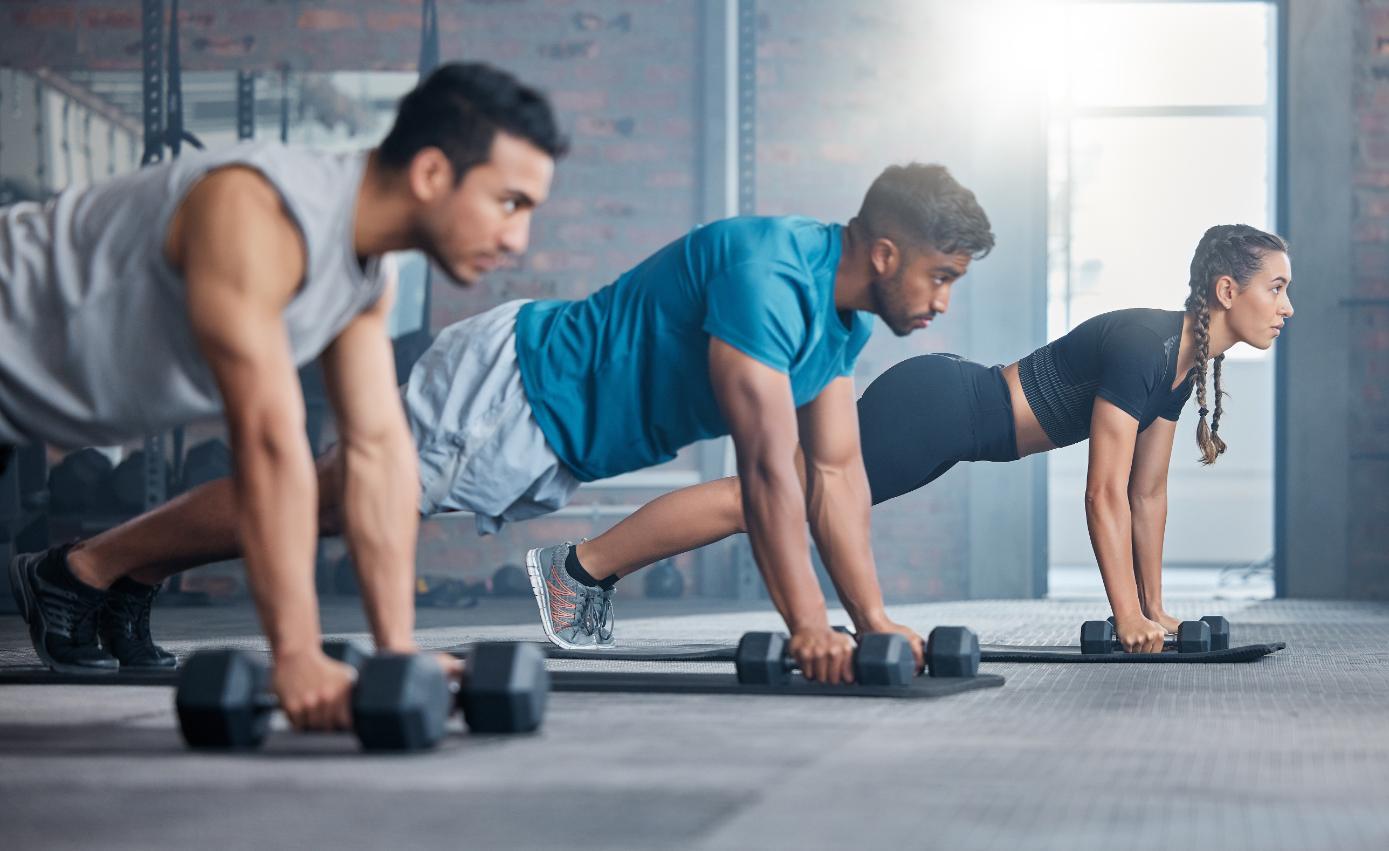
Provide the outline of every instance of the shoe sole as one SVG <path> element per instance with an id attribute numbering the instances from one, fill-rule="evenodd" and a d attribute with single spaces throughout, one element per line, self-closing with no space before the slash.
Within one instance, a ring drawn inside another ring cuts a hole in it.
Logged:
<path id="1" fill-rule="evenodd" d="M 71 665 L 59 662 L 52 658 L 43 647 L 42 636 L 47 630 L 41 607 L 31 598 L 28 565 L 21 566 L 21 561 L 25 555 L 15 556 L 10 563 L 10 578 L 12 591 L 24 621 L 28 624 L 32 645 L 41 662 L 50 669 L 59 673 L 76 674 L 90 673 L 101 674 L 113 674 L 118 673 L 119 667 Z"/>

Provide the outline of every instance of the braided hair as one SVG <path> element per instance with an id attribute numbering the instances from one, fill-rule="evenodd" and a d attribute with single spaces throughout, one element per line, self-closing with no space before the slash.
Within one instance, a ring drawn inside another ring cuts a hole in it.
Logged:
<path id="1" fill-rule="evenodd" d="M 1224 354 L 1215 357 L 1213 367 L 1214 409 L 1208 426 L 1207 419 L 1207 364 L 1209 357 L 1210 306 L 1215 281 L 1222 276 L 1232 277 L 1242 291 L 1262 265 L 1263 259 L 1269 252 L 1287 252 L 1288 246 L 1282 238 L 1247 225 L 1216 225 L 1207 230 L 1198 244 L 1190 266 L 1190 290 L 1184 308 L 1192 318 L 1193 337 L 1196 347 L 1195 388 L 1199 409 L 1197 440 L 1202 465 L 1211 465 L 1228 447 L 1218 434 L 1222 410 L 1221 370 Z"/>

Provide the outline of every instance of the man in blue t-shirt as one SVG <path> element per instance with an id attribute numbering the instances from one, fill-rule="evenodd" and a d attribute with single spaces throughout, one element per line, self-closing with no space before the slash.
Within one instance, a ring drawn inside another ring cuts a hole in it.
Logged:
<path id="1" fill-rule="evenodd" d="M 813 575 L 805 532 L 807 523 L 858 631 L 897 631 L 908 635 L 921 662 L 921 638 L 886 618 L 869 543 L 869 492 L 859 448 L 852 370 L 877 314 L 898 336 L 922 328 L 947 308 L 952 284 L 994 244 L 988 220 L 972 195 L 939 166 L 915 164 L 887 169 L 872 185 L 857 216 L 846 227 L 799 217 L 735 218 L 696 228 L 584 300 L 509 303 L 445 328 L 412 370 L 403 399 L 420 460 L 422 514 L 473 511 L 480 532 L 560 508 L 581 483 L 659 464 L 693 441 L 728 434 L 734 438 L 750 543 L 773 600 L 792 631 L 791 650 L 807 677 L 830 682 L 852 679 L 853 640 L 829 628 L 824 598 Z M 614 557 L 568 542 L 529 550 L 526 562 L 546 633 L 553 642 L 572 649 L 611 645 L 613 580 L 595 581 L 584 560 Z M 649 528 L 629 528 L 618 540 L 636 543 L 617 560 L 644 564 L 707 542 L 707 531 L 672 520 Z M 339 523 L 338 461 L 330 454 L 320 464 L 321 530 L 329 535 Z M 188 556 L 157 545 L 136 556 L 129 540 L 126 557 L 141 565 L 169 564 L 169 574 L 190 564 Z M 205 530 L 214 497 L 194 493 L 166 512 L 198 512 Z"/>
<path id="2" fill-rule="evenodd" d="M 869 543 L 869 493 L 859 448 L 853 368 L 877 314 L 900 336 L 925 326 L 948 307 L 951 284 L 994 243 L 987 217 L 969 192 L 939 166 L 890 167 L 872 185 L 857 216 L 846 227 L 799 217 L 737 218 L 702 226 L 663 248 L 592 296 L 578 301 L 513 302 L 445 329 L 412 372 L 404 399 L 421 458 L 422 512 L 474 511 L 481 531 L 563 506 L 579 484 L 663 463 L 692 441 L 732 434 L 752 548 L 775 604 L 791 628 L 791 651 L 808 677 L 832 683 L 852 678 L 853 641 L 829 628 L 824 598 L 814 577 L 805 533 L 807 522 L 858 631 L 902 631 L 921 656 L 921 637 L 886 618 Z M 569 541 L 528 551 L 527 567 L 546 634 L 567 649 L 611 645 L 613 579 L 597 582 L 586 566 L 611 574 L 614 561 L 640 565 L 708 542 L 707 533 L 680 518 L 649 511 L 603 552 Z"/>

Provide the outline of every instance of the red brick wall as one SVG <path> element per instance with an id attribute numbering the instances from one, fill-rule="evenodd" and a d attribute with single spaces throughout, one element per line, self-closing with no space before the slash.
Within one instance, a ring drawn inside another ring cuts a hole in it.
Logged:
<path id="1" fill-rule="evenodd" d="M 757 210 L 764 214 L 803 214 L 846 223 L 856 212 L 870 183 L 889 164 L 913 161 L 952 163 L 959 133 L 935 131 L 919 106 L 940 98 L 941 85 L 930 57 L 921 55 L 929 10 L 911 0 L 885 0 L 866 7 L 829 0 L 809 0 L 792 4 L 759 3 L 757 50 Z M 875 509 L 872 517 L 874 546 L 882 583 L 889 600 L 949 599 L 967 596 L 967 477 L 958 474 Z M 855 377 L 859 391 L 890 366 L 913 355 L 930 351 L 969 352 L 968 327 L 962 311 L 957 311 L 906 339 L 895 338 L 879 321 Z"/>

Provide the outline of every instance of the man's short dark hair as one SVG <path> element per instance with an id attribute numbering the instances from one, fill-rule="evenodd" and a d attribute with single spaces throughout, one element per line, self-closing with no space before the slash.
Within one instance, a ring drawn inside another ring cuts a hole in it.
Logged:
<path id="1" fill-rule="evenodd" d="M 943 165 L 913 163 L 905 166 L 891 165 L 871 184 L 855 222 L 869 240 L 888 238 L 904 249 L 931 248 L 946 254 L 966 253 L 977 259 L 987 255 L 996 242 L 989 220 L 971 191 L 958 183 Z"/>
<path id="2" fill-rule="evenodd" d="M 544 93 L 525 85 L 506 72 L 483 63 L 447 63 L 439 67 L 402 98 L 393 127 L 377 149 L 381 163 L 389 168 L 405 168 L 419 151 L 430 146 L 440 149 L 453 167 L 456 180 L 461 181 L 468 170 L 488 161 L 494 139 L 499 131 L 525 140 L 556 160 L 567 151 L 567 142 L 559 130 L 552 109 Z"/>

